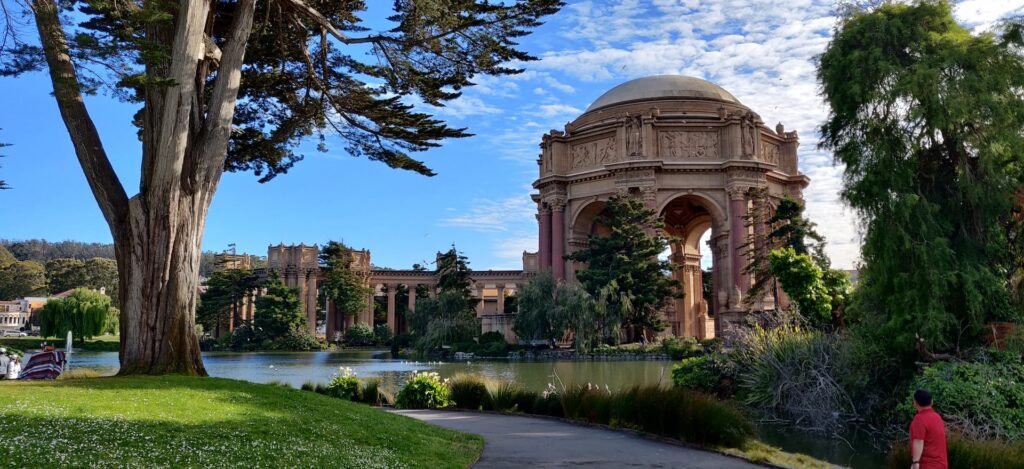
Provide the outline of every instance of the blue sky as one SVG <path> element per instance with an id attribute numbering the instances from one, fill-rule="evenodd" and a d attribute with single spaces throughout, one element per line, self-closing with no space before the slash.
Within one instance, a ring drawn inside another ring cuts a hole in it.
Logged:
<path id="1" fill-rule="evenodd" d="M 235 242 L 239 250 L 265 256 L 267 244 L 320 243 L 336 238 L 356 247 L 370 249 L 375 265 L 399 268 L 434 258 L 432 254 L 455 243 L 476 269 L 521 268 L 521 252 L 536 249 L 535 207 L 529 198 L 541 134 L 574 119 L 601 93 L 628 79 L 665 72 L 699 76 L 721 85 L 758 113 L 770 125 L 780 121 L 801 134 L 800 168 L 813 179 L 807 192 L 808 214 L 830 241 L 828 252 L 838 266 L 849 267 L 856 262 L 859 246 L 855 216 L 838 199 L 842 168 L 833 166 L 831 156 L 816 149 L 816 129 L 826 114 L 817 93 L 813 57 L 823 51 L 835 22 L 832 0 L 637 0 L 569 1 L 569 6 L 521 43 L 541 61 L 524 64 L 527 72 L 513 77 L 479 77 L 461 99 L 435 111 L 454 126 L 466 126 L 477 136 L 452 142 L 420 155 L 439 175 L 430 179 L 343 154 L 337 138 L 330 154 L 306 151 L 307 158 L 289 172 L 264 185 L 249 173 L 226 174 L 210 210 L 203 248 L 218 251 Z M 15 189 L 0 194 L 0 238 L 110 242 L 111 237 L 78 166 L 45 75 L 35 74 L 15 79 L 0 79 L 0 142 L 11 143 L 0 160 L 0 177 Z M 130 122 L 134 108 L 101 95 L 87 101 L 114 165 L 127 189 L 138 188 L 139 145 Z M 956 3 L 957 19 L 976 29 L 985 29 L 1002 16 L 1024 13 L 1024 0 L 969 0 Z"/>

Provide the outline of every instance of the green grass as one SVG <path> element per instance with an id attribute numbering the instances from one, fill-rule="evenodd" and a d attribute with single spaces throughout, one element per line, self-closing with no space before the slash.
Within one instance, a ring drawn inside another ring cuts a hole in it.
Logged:
<path id="1" fill-rule="evenodd" d="M 151 377 L 75 379 L 52 382 L 0 382 L 0 432 L 5 441 L 0 447 L 0 462 L 15 467 L 346 467 L 356 468 L 385 467 L 468 467 L 481 454 L 482 440 L 478 437 L 449 431 L 363 405 L 280 386 L 253 384 L 235 380 L 165 376 Z"/>
<path id="2" fill-rule="evenodd" d="M 0 339 L 0 346 L 8 347 L 12 347 L 23 351 L 38 350 L 42 342 L 48 342 L 59 348 L 63 349 L 66 338 L 15 337 L 4 337 Z M 75 337 L 73 347 L 77 350 L 101 352 L 119 351 L 119 337 L 115 335 L 103 335 L 83 341 Z"/>

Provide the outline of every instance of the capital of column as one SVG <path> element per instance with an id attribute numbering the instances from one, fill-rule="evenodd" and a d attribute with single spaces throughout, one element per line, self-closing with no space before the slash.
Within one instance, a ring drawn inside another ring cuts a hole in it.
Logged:
<path id="1" fill-rule="evenodd" d="M 642 197 L 645 203 L 651 204 L 656 202 L 657 196 L 657 188 L 651 186 L 647 186 L 641 188 Z"/>
<path id="2" fill-rule="evenodd" d="M 732 187 L 728 187 L 726 191 L 731 201 L 738 200 L 745 200 L 751 187 L 743 186 L 734 186 Z"/>
<path id="3" fill-rule="evenodd" d="M 560 197 L 554 197 L 549 199 L 548 200 L 548 204 L 551 209 L 549 210 L 563 212 L 567 204 L 566 198 Z"/>

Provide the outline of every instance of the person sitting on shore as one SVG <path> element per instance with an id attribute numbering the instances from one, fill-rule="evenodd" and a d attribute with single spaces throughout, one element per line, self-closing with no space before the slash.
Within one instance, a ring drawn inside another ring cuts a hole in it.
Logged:
<path id="1" fill-rule="evenodd" d="M 7 369 L 9 365 L 10 361 L 10 357 L 8 356 L 6 348 L 0 347 L 0 380 L 6 379 Z"/>
<path id="2" fill-rule="evenodd" d="M 13 355 L 11 358 L 6 371 L 6 379 L 11 380 L 16 380 L 19 378 L 21 371 L 21 366 L 20 357 L 17 355 Z"/>

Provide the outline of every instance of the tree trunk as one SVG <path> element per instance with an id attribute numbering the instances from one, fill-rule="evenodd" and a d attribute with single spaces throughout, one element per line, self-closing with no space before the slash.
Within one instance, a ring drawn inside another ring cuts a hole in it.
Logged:
<path id="1" fill-rule="evenodd" d="M 176 373 L 205 376 L 206 372 L 201 359 L 198 337 L 195 333 L 195 317 L 202 235 L 206 209 L 192 206 L 191 197 L 185 197 L 173 211 L 170 207 L 160 207 L 167 210 L 145 210 L 137 197 L 132 199 L 130 205 L 130 225 L 115 238 L 115 246 L 120 272 L 120 299 L 122 306 L 122 319 L 120 325 L 120 375 Z"/>
<path id="2" fill-rule="evenodd" d="M 121 375 L 176 373 L 206 376 L 195 331 L 195 313 L 202 236 L 210 202 L 221 177 L 239 87 L 246 43 L 251 32 L 255 0 L 240 0 L 234 10 L 232 24 L 222 52 L 216 53 L 206 27 L 211 4 L 205 0 L 182 0 L 175 10 L 174 30 L 154 26 L 146 31 L 147 40 L 170 46 L 169 58 L 146 65 L 147 74 L 169 80 L 172 84 L 146 87 L 142 131 L 142 170 L 139 194 L 129 199 L 104 150 L 100 136 L 86 108 L 65 33 L 60 22 L 56 0 L 33 0 L 31 4 L 59 110 L 87 180 L 114 238 L 119 274 Z M 208 52 L 220 57 L 216 78 L 209 93 L 198 92 L 196 85 L 208 79 Z"/>

